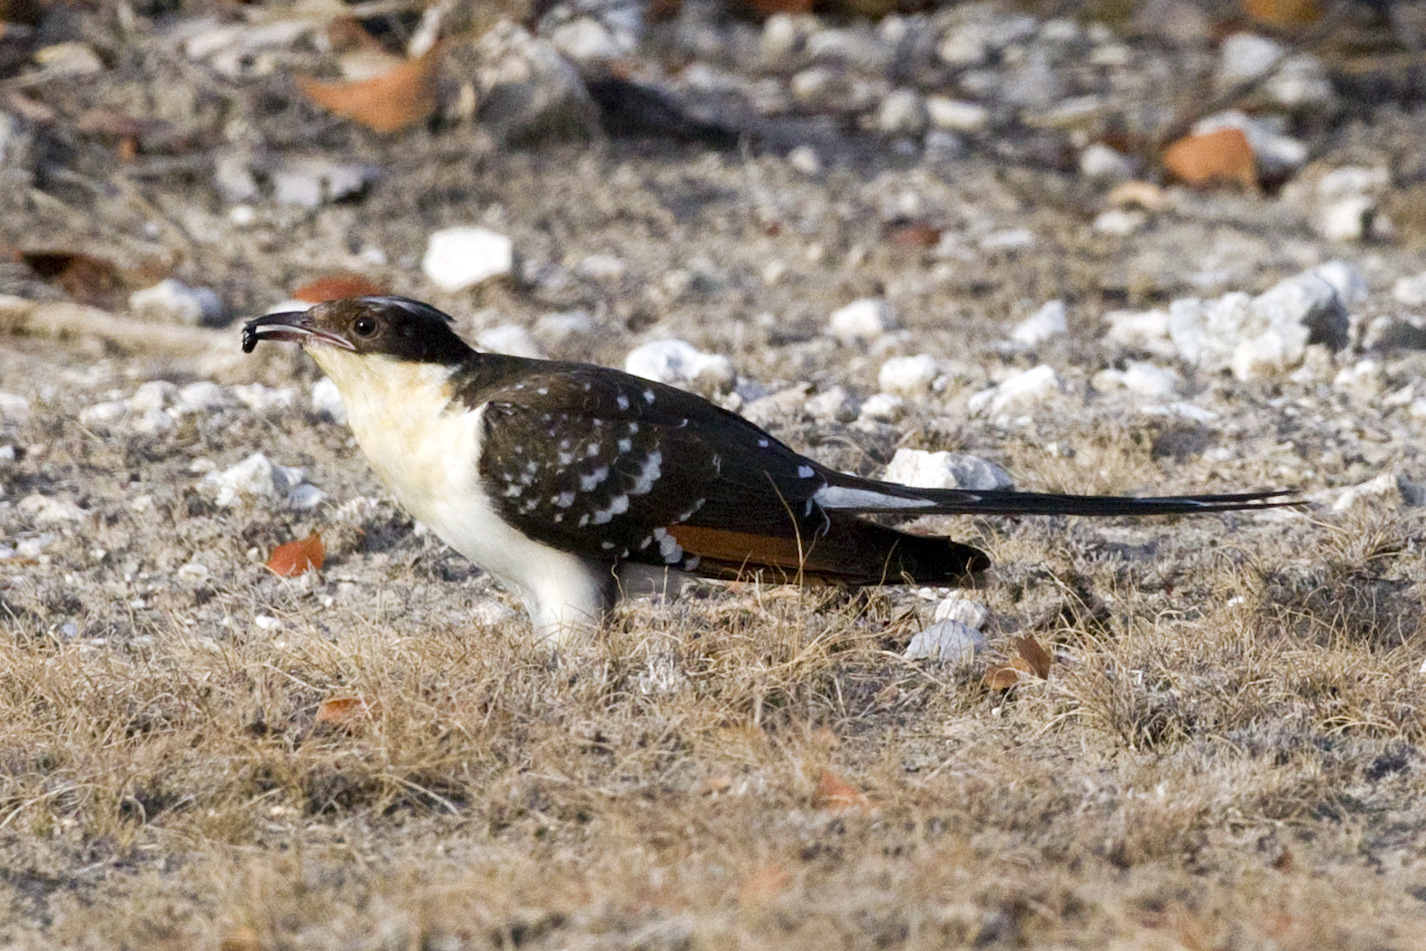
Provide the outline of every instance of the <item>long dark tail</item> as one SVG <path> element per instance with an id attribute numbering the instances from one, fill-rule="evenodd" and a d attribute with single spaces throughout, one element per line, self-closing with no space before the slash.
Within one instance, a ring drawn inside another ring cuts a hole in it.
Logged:
<path id="1" fill-rule="evenodd" d="M 817 500 L 823 509 L 863 513 L 932 514 L 1131 516 L 1193 514 L 1232 511 L 1250 511 L 1302 504 L 1285 489 L 1242 493 L 1155 497 L 1090 496 L 999 490 L 922 489 L 897 484 L 844 477 L 817 494 Z"/>

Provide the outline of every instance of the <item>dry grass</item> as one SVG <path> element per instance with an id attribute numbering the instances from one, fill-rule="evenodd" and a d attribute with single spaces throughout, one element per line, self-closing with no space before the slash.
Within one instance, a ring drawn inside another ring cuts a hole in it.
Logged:
<path id="1" fill-rule="evenodd" d="M 9 946 L 190 948 L 837 947 L 1412 948 L 1423 934 L 1426 698 L 1415 587 L 1400 555 L 1419 540 L 1419 525 L 1315 526 L 1326 543 L 1320 558 L 1271 571 L 1223 550 L 1177 555 L 1182 580 L 1169 590 L 1160 560 L 1126 567 L 1069 530 L 1027 522 L 996 541 L 1007 581 L 987 593 L 1000 618 L 1018 618 L 1057 655 L 1051 678 L 992 693 L 973 670 L 951 671 L 904 662 L 893 652 L 917 626 L 915 603 L 880 593 L 850 598 L 778 588 L 717 589 L 667 606 L 632 605 L 597 655 L 551 660 L 522 641 L 522 622 L 474 631 L 454 614 L 437 622 L 318 601 L 321 584 L 263 579 L 212 595 L 229 624 L 200 633 L 180 613 L 136 641 L 100 643 L 59 639 L 34 616 L 11 610 L 0 651 L 0 899 Z M 276 633 L 239 624 L 257 610 L 282 619 Z M 1015 555 L 1057 537 L 1035 565 Z"/>

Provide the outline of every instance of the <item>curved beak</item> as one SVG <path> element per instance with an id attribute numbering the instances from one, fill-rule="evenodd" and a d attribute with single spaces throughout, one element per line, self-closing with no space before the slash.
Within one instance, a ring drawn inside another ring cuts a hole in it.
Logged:
<path id="1" fill-rule="evenodd" d="M 246 322 L 242 332 L 242 350 L 250 354 L 261 340 L 290 341 L 306 346 L 310 343 L 323 343 L 349 350 L 355 350 L 354 346 L 344 338 L 318 327 L 312 315 L 312 310 L 298 312 L 285 312 L 269 314 Z"/>

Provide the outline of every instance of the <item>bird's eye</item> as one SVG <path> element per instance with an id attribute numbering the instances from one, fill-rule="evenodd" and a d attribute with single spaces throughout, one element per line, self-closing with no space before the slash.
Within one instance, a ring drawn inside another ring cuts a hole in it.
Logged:
<path id="1" fill-rule="evenodd" d="M 377 321 L 372 317 L 368 316 L 364 316 L 359 318 L 354 322 L 353 327 L 354 332 L 359 336 L 364 337 L 370 337 L 377 331 Z"/>

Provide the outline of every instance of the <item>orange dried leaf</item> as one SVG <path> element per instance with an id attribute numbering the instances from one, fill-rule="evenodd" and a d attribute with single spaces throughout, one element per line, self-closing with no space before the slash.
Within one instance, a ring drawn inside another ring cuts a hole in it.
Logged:
<path id="1" fill-rule="evenodd" d="M 1250 189 L 1256 185 L 1256 165 L 1253 151 L 1243 131 L 1235 128 L 1223 128 L 1202 134 L 1186 136 L 1169 145 L 1163 153 L 1163 164 L 1170 173 L 1187 184 L 1197 187 L 1204 187 L 1221 183 L 1238 183 Z"/>
<path id="2" fill-rule="evenodd" d="M 771 861 L 761 866 L 751 874 L 738 891 L 739 900 L 745 903 L 761 903 L 769 901 L 784 891 L 788 882 L 788 874 L 782 863 Z"/>
<path id="3" fill-rule="evenodd" d="M 325 301 L 344 298 L 385 295 L 388 291 L 384 287 L 360 275 L 341 273 L 322 276 L 293 290 L 292 297 L 308 303 L 317 304 Z"/>
<path id="4" fill-rule="evenodd" d="M 370 715 L 375 710 L 375 704 L 366 702 L 363 698 L 354 696 L 330 697 L 319 705 L 316 716 L 316 722 L 344 728 L 352 726 L 359 720 Z"/>
<path id="5" fill-rule="evenodd" d="M 1028 666 L 1022 659 L 1017 657 L 1005 664 L 994 664 L 989 667 L 983 677 L 983 682 L 989 689 L 997 691 L 1006 691 L 1016 686 L 1025 674 L 1029 673 Z"/>
<path id="6" fill-rule="evenodd" d="M 1275 28 L 1286 29 L 1308 26 L 1317 23 L 1322 17 L 1324 12 L 1321 0 L 1242 0 L 1242 8 L 1249 18 L 1259 24 Z"/>
<path id="7" fill-rule="evenodd" d="M 292 577 L 323 566 L 325 554 L 323 544 L 319 533 L 314 533 L 306 538 L 281 545 L 274 550 L 266 566 L 277 575 L 285 577 Z"/>
<path id="8" fill-rule="evenodd" d="M 818 786 L 813 798 L 814 807 L 834 812 L 861 811 L 869 811 L 873 808 L 869 797 L 830 769 L 823 769 L 819 777 Z"/>
<path id="9" fill-rule="evenodd" d="M 328 82 L 302 76 L 296 77 L 297 84 L 313 101 L 337 115 L 354 120 L 378 132 L 395 132 L 427 118 L 436 110 L 435 75 L 438 62 L 437 47 L 417 58 L 402 63 L 384 74 L 370 79 L 351 82 Z"/>
<path id="10" fill-rule="evenodd" d="M 1052 656 L 1038 642 L 1032 635 L 1016 639 L 1016 649 L 1019 655 L 1018 659 L 1023 659 L 1029 671 L 1041 679 L 1048 679 L 1053 660 Z"/>

